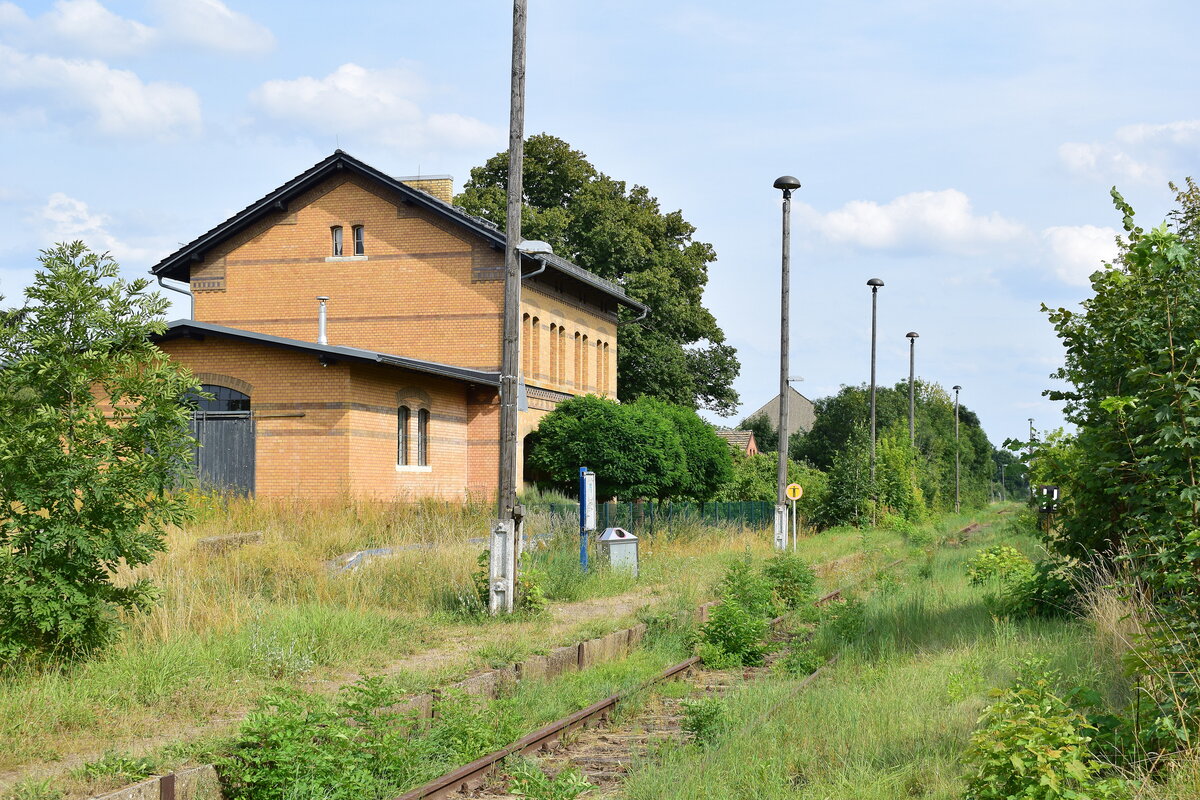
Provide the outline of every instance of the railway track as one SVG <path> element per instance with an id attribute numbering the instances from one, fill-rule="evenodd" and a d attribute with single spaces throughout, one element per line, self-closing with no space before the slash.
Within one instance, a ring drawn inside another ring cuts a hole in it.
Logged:
<path id="1" fill-rule="evenodd" d="M 474 800 L 495 800 L 514 796 L 508 792 L 503 760 L 515 756 L 539 755 L 551 775 L 573 767 L 604 796 L 610 796 L 618 789 L 631 766 L 650 757 L 661 742 L 683 739 L 684 699 L 723 695 L 733 687 L 767 674 L 790 635 L 781 629 L 782 617 L 772 620 L 773 640 L 777 643 L 762 666 L 723 670 L 705 670 L 696 656 L 669 667 L 628 695 L 613 695 L 523 737 L 511 745 L 446 774 L 401 796 L 398 800 L 440 800 L 453 797 Z M 629 697 L 672 681 L 688 681 L 687 698 L 672 693 L 654 692 L 640 709 L 613 726 L 620 704 Z M 845 586 L 819 597 L 813 604 L 820 606 L 841 599 Z M 974 522 L 957 532 L 960 542 L 987 526 Z M 834 661 L 836 656 L 798 685 L 796 691 L 802 690 Z M 872 572 L 877 575 L 904 562 L 900 557 Z"/>

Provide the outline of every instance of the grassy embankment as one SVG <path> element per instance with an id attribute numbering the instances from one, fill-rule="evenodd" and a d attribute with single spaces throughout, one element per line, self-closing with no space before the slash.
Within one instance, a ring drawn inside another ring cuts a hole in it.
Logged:
<path id="1" fill-rule="evenodd" d="M 648 764 L 627 781 L 627 795 L 635 800 L 675 798 L 810 798 L 816 799 L 962 798 L 967 772 L 963 756 L 991 688 L 1011 685 L 1023 661 L 1061 673 L 1064 686 L 1083 685 L 1096 689 L 1113 709 L 1130 701 L 1133 689 L 1120 663 L 1130 643 L 1130 620 L 1115 593 L 1097 593 L 1087 616 L 1061 619 L 996 619 L 985 608 L 982 589 L 968 585 L 965 563 L 984 546 L 1006 543 L 1034 556 L 1039 545 L 1029 531 L 1004 522 L 973 536 L 963 547 L 938 549 L 926 570 L 912 563 L 865 598 L 858 635 L 836 645 L 818 635 L 816 647 L 840 653 L 840 660 L 807 689 L 798 692 L 799 679 L 784 677 L 743 687 L 728 697 L 729 728 L 726 737 L 711 749 L 681 748 L 667 754 L 662 764 Z M 1146 783 L 1144 797 L 1199 797 L 1195 774 L 1184 769 L 1168 787 Z"/>
<path id="2" fill-rule="evenodd" d="M 536 557 L 552 607 L 548 613 L 505 620 L 463 620 L 447 612 L 446 593 L 467 588 L 481 547 L 466 540 L 486 533 L 490 509 L 424 505 L 236 502 L 202 507 L 194 525 L 169 533 L 167 552 L 143 571 L 162 587 L 162 600 L 154 612 L 130 619 L 124 639 L 107 651 L 79 664 L 11 670 L 0 677 L 0 787 L 39 774 L 74 772 L 90 785 L 85 763 L 110 750 L 155 754 L 160 766 L 205 759 L 261 695 L 282 685 L 328 692 L 362 674 L 387 673 L 396 684 L 415 691 L 460 677 L 477 667 L 517 660 L 528 654 L 629 624 L 638 608 L 652 603 L 681 608 L 703 602 L 730 555 L 748 550 L 761 555 L 770 549 L 769 532 L 684 525 L 642 542 L 642 575 L 637 581 L 598 570 L 582 580 L 573 567 L 577 539 L 567 529 L 553 547 Z M 801 540 L 802 554 L 816 564 L 843 558 L 842 570 L 853 570 L 864 539 L 858 531 L 841 530 Z M 360 549 L 418 543 L 433 545 L 376 560 L 353 572 L 335 575 L 325 563 L 334 557 Z M 198 539 L 238 531 L 262 531 L 263 541 L 219 556 L 197 548 Z M 899 536 L 881 534 L 870 538 L 875 549 L 897 545 Z M 549 530 L 549 517 L 535 515 L 530 524 L 532 534 Z M 621 597 L 615 615 L 596 597 Z"/>

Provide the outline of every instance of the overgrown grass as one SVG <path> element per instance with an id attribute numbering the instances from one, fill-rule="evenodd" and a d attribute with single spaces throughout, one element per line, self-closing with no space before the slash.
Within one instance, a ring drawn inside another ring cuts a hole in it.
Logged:
<path id="1" fill-rule="evenodd" d="M 753 797 L 760 798 L 960 798 L 964 787 L 963 755 L 990 688 L 1010 684 L 1021 659 L 1042 658 L 1048 668 L 1060 670 L 1067 681 L 1096 687 L 1115 707 L 1127 700 L 1129 688 L 1110 652 L 1098 645 L 1091 625 L 1083 620 L 994 620 L 983 604 L 981 590 L 968 586 L 964 564 L 980 547 L 1001 543 L 1033 549 L 1032 538 L 1004 524 L 993 529 L 975 534 L 966 546 L 941 548 L 934 555 L 928 576 L 923 578 L 919 563 L 903 568 L 861 601 L 860 611 L 841 611 L 855 619 L 841 625 L 822 625 L 815 646 L 825 654 L 840 653 L 839 663 L 808 689 L 797 693 L 798 679 L 786 678 L 749 684 L 729 696 L 727 736 L 701 754 L 686 748 L 668 754 L 661 766 L 648 765 L 629 779 L 626 790 L 631 798 Z"/>
<path id="2" fill-rule="evenodd" d="M 178 766 L 191 759 L 186 743 L 201 737 L 227 736 L 261 695 L 283 684 L 328 692 L 359 675 L 388 670 L 414 689 L 461 677 L 470 669 L 611 630 L 631 621 L 635 608 L 646 603 L 681 609 L 704 601 L 730 559 L 748 550 L 760 556 L 770 551 L 770 531 L 689 524 L 641 540 L 641 577 L 637 580 L 597 568 L 584 577 L 577 569 L 578 532 L 565 523 L 555 532 L 548 514 L 533 513 L 528 532 L 555 534 L 545 548 L 531 554 L 532 566 L 545 570 L 547 588 L 555 604 L 630 593 L 624 614 L 612 615 L 598 600 L 587 617 L 564 612 L 542 617 L 462 622 L 435 610 L 434 596 L 446 586 L 467 586 L 482 545 L 467 540 L 485 535 L 492 508 L 428 503 L 303 502 L 197 499 L 198 517 L 187 529 L 169 532 L 166 553 L 136 575 L 151 577 L 162 589 L 162 602 L 150 613 L 129 618 L 127 631 L 119 643 L 83 663 L 10 669 L 0 676 L 0 773 L 68 760 L 57 771 L 69 770 L 73 754 L 94 760 L 113 748 L 141 757 L 171 750 L 163 766 Z M 866 542 L 876 553 L 903 548 L 899 535 L 841 529 L 801 539 L 801 555 L 814 564 L 844 558 L 846 563 L 822 576 L 824 586 L 835 586 L 863 565 L 858 556 Z M 329 560 L 363 548 L 421 545 L 340 574 L 329 570 Z M 247 531 L 261 531 L 262 541 L 223 553 L 207 552 L 198 545 L 202 538 Z M 408 667 L 397 660 L 431 648 L 446 648 L 454 656 Z"/>

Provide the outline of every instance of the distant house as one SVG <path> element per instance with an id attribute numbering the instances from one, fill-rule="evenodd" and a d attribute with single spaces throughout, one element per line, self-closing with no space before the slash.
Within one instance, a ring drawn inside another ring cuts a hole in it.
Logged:
<path id="1" fill-rule="evenodd" d="M 754 435 L 753 431 L 739 430 L 718 430 L 717 434 L 729 444 L 733 449 L 746 455 L 756 455 L 759 451 Z"/>
<path id="2" fill-rule="evenodd" d="M 815 421 L 815 408 L 813 402 L 793 388 L 789 387 L 788 425 L 790 433 L 800 432 L 805 433 L 810 432 Z M 779 396 L 777 395 L 764 405 L 752 413 L 747 415 L 746 419 L 751 419 L 760 415 L 765 415 L 770 421 L 773 428 L 778 429 L 779 425 Z"/>

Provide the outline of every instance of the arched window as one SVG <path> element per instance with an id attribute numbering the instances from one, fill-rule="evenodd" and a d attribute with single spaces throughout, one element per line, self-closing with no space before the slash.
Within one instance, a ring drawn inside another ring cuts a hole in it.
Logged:
<path id="1" fill-rule="evenodd" d="M 423 408 L 418 410 L 417 419 L 417 462 L 418 466 L 428 466 L 429 462 L 428 454 L 429 446 L 429 425 L 430 413 L 428 409 Z"/>
<path id="2" fill-rule="evenodd" d="M 251 408 L 249 396 L 243 392 L 224 386 L 202 383 L 199 394 L 194 393 L 188 396 L 187 404 L 198 412 L 208 413 L 249 412 Z M 207 397 L 201 395 L 212 395 Z"/>
<path id="3" fill-rule="evenodd" d="M 579 360 L 580 364 L 581 379 L 580 388 L 587 387 L 589 378 L 588 372 L 589 346 L 589 337 L 583 334 Z"/>
<path id="4" fill-rule="evenodd" d="M 565 382 L 566 378 L 566 349 L 565 328 L 560 325 L 558 331 L 559 337 L 557 375 L 557 379 L 560 384 Z"/>
<path id="5" fill-rule="evenodd" d="M 549 354 L 550 362 L 548 376 L 551 382 L 558 382 L 558 326 L 553 323 L 549 326 L 550 346 Z"/>
<path id="6" fill-rule="evenodd" d="M 604 385 L 607 391 L 613 391 L 611 372 L 611 365 L 609 347 L 609 343 L 605 342 L 603 348 L 604 355 L 603 358 Z"/>
<path id="7" fill-rule="evenodd" d="M 397 465 L 406 467 L 409 463 L 409 427 L 411 412 L 407 406 L 399 406 L 397 413 Z"/>
<path id="8" fill-rule="evenodd" d="M 581 371 L 582 355 L 581 344 L 582 338 L 580 333 L 577 330 L 574 335 L 574 364 L 573 377 L 575 387 L 582 387 L 581 378 Z"/>
<path id="9" fill-rule="evenodd" d="M 597 340 L 595 350 L 596 350 L 595 357 L 595 378 L 599 392 L 602 396 L 606 393 L 607 389 L 603 379 L 603 344 Z"/>
<path id="10" fill-rule="evenodd" d="M 341 257 L 343 254 L 343 230 L 342 226 L 331 226 L 332 252 L 332 257 Z"/>
<path id="11" fill-rule="evenodd" d="M 532 367 L 530 361 L 532 347 L 531 318 L 529 314 L 524 314 L 522 318 L 521 335 L 521 362 L 522 370 L 527 377 L 532 373 Z"/>
<path id="12" fill-rule="evenodd" d="M 528 369 L 528 375 L 533 376 L 539 375 L 542 368 L 541 361 L 540 338 L 540 319 L 536 316 L 531 319 L 532 359 Z"/>

